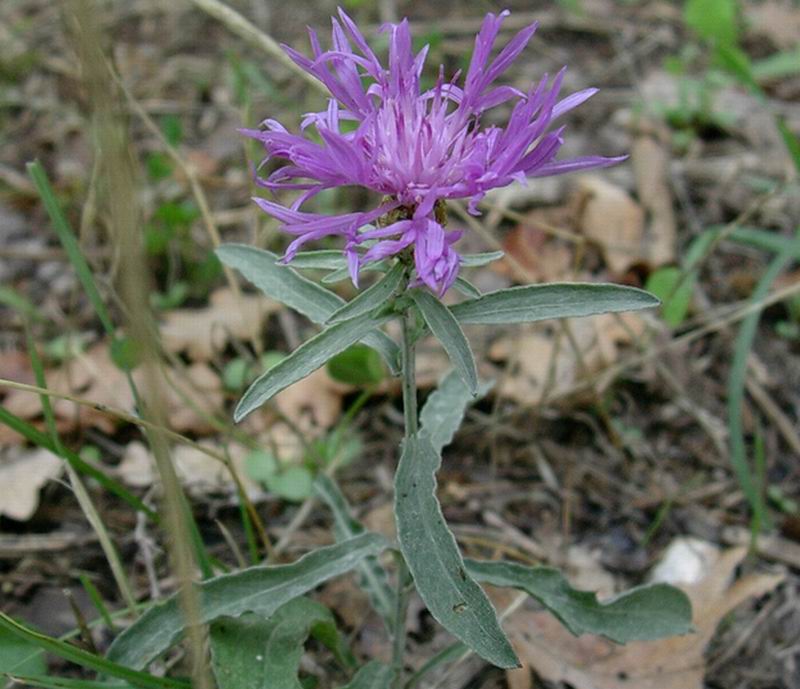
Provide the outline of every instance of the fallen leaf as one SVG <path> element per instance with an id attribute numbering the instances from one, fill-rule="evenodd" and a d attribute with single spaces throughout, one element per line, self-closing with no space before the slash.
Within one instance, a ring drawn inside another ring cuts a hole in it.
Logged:
<path id="1" fill-rule="evenodd" d="M 546 399 L 567 395 L 582 378 L 597 372 L 617 361 L 624 346 L 641 337 L 645 331 L 645 320 L 635 313 L 605 314 L 589 318 L 568 321 L 569 334 L 548 329 L 523 330 L 495 341 L 489 349 L 489 358 L 498 361 L 507 361 L 514 374 L 501 377 L 498 386 L 498 393 L 523 404 L 538 404 Z"/>
<path id="2" fill-rule="evenodd" d="M 115 365 L 105 344 L 100 343 L 70 360 L 61 367 L 44 372 L 49 389 L 55 393 L 82 397 L 98 404 L 134 414 L 135 404 L 125 373 Z M 164 368 L 165 381 L 169 384 L 163 386 L 168 424 L 175 430 L 181 432 L 190 431 L 200 434 L 211 432 L 216 428 L 209 417 L 221 409 L 224 401 L 221 381 L 215 372 L 205 363 L 195 363 L 180 371 Z M 58 429 L 65 433 L 79 428 L 94 427 L 106 433 L 113 433 L 119 423 L 117 419 L 98 408 L 76 404 L 66 399 L 52 398 L 52 405 Z M 26 420 L 38 419 L 42 414 L 41 401 L 38 395 L 19 390 L 10 390 L 4 401 L 4 406 L 12 413 Z M 138 369 L 133 372 L 134 381 L 140 386 L 143 382 L 142 370 Z"/>
<path id="3" fill-rule="evenodd" d="M 766 0 L 764 3 L 746 3 L 746 12 L 750 32 L 769 38 L 777 48 L 790 50 L 797 47 L 800 34 L 800 7 L 791 0 Z"/>
<path id="4" fill-rule="evenodd" d="M 333 427 L 341 415 L 343 395 L 353 388 L 336 381 L 329 375 L 326 368 L 322 367 L 303 379 L 285 389 L 275 397 L 275 404 L 280 413 L 303 431 L 312 435 L 318 435 L 322 431 Z"/>
<path id="5" fill-rule="evenodd" d="M 179 444 L 170 450 L 170 457 L 179 478 L 191 495 L 200 496 L 215 492 L 232 493 L 236 490 L 236 485 L 226 465 L 219 459 L 214 457 L 197 447 Z M 148 487 L 156 483 L 157 471 L 155 461 L 148 447 L 138 441 L 133 441 L 126 447 L 122 460 L 115 470 L 116 475 L 128 486 L 140 488 Z M 260 486 L 249 478 L 245 469 L 245 459 L 249 450 L 239 445 L 229 444 L 224 447 L 218 443 L 204 442 L 200 445 L 219 454 L 227 452 L 233 467 L 247 494 L 253 499 L 263 496 L 263 491 Z"/>
<path id="6" fill-rule="evenodd" d="M 627 271 L 630 267 L 647 260 L 648 250 L 645 234 L 645 214 L 643 208 L 623 189 L 601 178 L 593 176 L 582 176 L 578 183 L 578 193 L 583 196 L 582 210 L 579 221 L 579 225 L 586 238 L 597 244 L 602 251 L 606 264 L 611 272 L 618 275 Z"/>
<path id="7" fill-rule="evenodd" d="M 694 584 L 682 586 L 692 601 L 695 633 L 648 642 L 633 642 L 623 646 L 617 645 L 601 637 L 589 635 L 574 638 L 550 613 L 520 611 L 508 620 L 505 627 L 524 665 L 532 669 L 546 681 L 567 683 L 577 689 L 702 689 L 705 668 L 704 653 L 720 621 L 732 610 L 746 600 L 768 594 L 783 580 L 782 576 L 761 574 L 745 576 L 733 582 L 734 572 L 746 554 L 746 548 L 736 548 L 724 552 L 708 567 L 703 578 Z"/>
<path id="8" fill-rule="evenodd" d="M 163 345 L 166 350 L 175 353 L 186 352 L 193 361 L 209 361 L 228 344 L 231 338 L 243 340 L 251 339 L 260 331 L 265 317 L 281 308 L 279 304 L 259 295 L 235 295 L 230 289 L 222 288 L 212 293 L 207 307 L 198 309 L 179 309 L 168 312 L 164 317 L 160 330 Z"/>
<path id="9" fill-rule="evenodd" d="M 5 516 L 18 521 L 26 521 L 32 517 L 39 504 L 39 491 L 49 481 L 58 477 L 63 470 L 63 462 L 58 456 L 40 447 L 30 451 L 15 448 L 0 454 L 0 516 Z"/>
<path id="10" fill-rule="evenodd" d="M 648 216 L 642 244 L 643 249 L 640 261 L 646 263 L 649 270 L 675 262 L 677 229 L 669 183 L 669 156 L 667 148 L 652 136 L 645 134 L 636 139 L 631 151 L 631 158 L 639 201 Z"/>
<path id="11" fill-rule="evenodd" d="M 565 229 L 571 232 L 575 222 L 575 207 L 571 205 L 535 209 L 526 214 L 521 222 L 504 237 L 503 247 L 506 257 L 492 265 L 496 271 L 509 275 L 518 282 L 527 283 L 556 281 L 566 279 L 570 276 L 573 263 L 573 251 L 565 241 L 554 237 L 552 230 Z"/>

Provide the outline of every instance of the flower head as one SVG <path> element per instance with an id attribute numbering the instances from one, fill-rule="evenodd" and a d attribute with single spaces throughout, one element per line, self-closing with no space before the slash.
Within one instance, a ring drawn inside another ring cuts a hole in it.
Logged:
<path id="1" fill-rule="evenodd" d="M 258 183 L 271 190 L 300 190 L 298 198 L 288 207 L 263 199 L 254 199 L 262 209 L 285 224 L 282 229 L 296 236 L 287 249 L 284 260 L 289 262 L 304 243 L 331 235 L 342 236 L 353 282 L 364 263 L 413 251 L 416 280 L 441 295 L 452 285 L 458 273 L 461 258 L 453 246 L 462 233 L 445 229 L 444 202 L 448 199 L 467 198 L 472 215 L 487 191 L 516 181 L 611 165 L 623 159 L 592 156 L 556 161 L 564 127 L 552 127 L 558 118 L 593 95 L 597 89 L 585 89 L 559 100 L 563 69 L 550 81 L 546 75 L 526 91 L 495 83 L 525 47 L 537 28 L 535 23 L 523 29 L 491 59 L 495 40 L 507 12 L 487 15 L 476 38 L 471 61 L 460 87 L 457 76 L 445 81 L 443 67 L 433 88 L 423 89 L 420 82 L 428 46 L 414 54 L 407 20 L 383 27 L 389 34 L 388 67 L 384 67 L 350 17 L 340 9 L 338 18 L 332 18 L 332 47 L 324 52 L 314 30 L 309 31 L 313 58 L 284 46 L 291 59 L 325 85 L 331 95 L 326 110 L 305 115 L 298 134 L 291 133 L 275 120 L 266 119 L 259 130 L 241 130 L 244 134 L 262 142 L 267 154 L 262 164 L 276 158 L 287 162 Z M 331 216 L 304 212 L 300 208 L 315 195 L 328 188 L 356 185 L 381 195 L 384 200 L 372 210 Z M 482 123 L 485 111 L 511 101 L 511 113 L 505 126 Z"/>

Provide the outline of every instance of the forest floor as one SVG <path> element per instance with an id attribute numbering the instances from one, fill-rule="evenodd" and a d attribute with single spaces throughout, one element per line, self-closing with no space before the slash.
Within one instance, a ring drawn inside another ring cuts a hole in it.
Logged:
<path id="1" fill-rule="evenodd" d="M 541 28 L 504 79 L 521 89 L 567 64 L 564 94 L 594 85 L 601 90 L 567 118 L 565 155 L 631 155 L 627 162 L 599 172 L 537 180 L 488 195 L 476 219 L 453 206 L 449 223 L 469 229 L 460 245 L 466 251 L 505 251 L 503 260 L 467 273 L 480 291 L 553 280 L 614 282 L 653 289 L 670 304 L 659 312 L 510 328 L 469 328 L 480 372 L 495 388 L 471 410 L 445 457 L 438 484 L 444 511 L 465 553 L 561 567 L 575 586 L 610 595 L 647 581 L 656 565 L 694 592 L 696 638 L 611 649 L 593 637 L 574 642 L 530 604 L 505 620 L 527 668 L 509 674 L 468 659 L 449 671 L 437 686 L 459 689 L 556 687 L 800 689 L 800 265 L 790 246 L 800 224 L 800 182 L 775 120 L 800 133 L 800 7 L 789 0 L 748 1 L 741 5 L 741 46 L 756 66 L 762 98 L 715 65 L 707 47 L 686 24 L 679 3 L 657 1 L 512 2 L 503 37 L 536 19 Z M 281 394 L 275 403 L 234 429 L 230 411 L 260 363 L 305 341 L 315 326 L 255 293 L 247 282 L 224 274 L 212 251 L 218 238 L 282 251 L 286 243 L 275 222 L 255 208 L 251 167 L 260 152 L 235 131 L 271 117 L 294 130 L 305 112 L 323 109 L 321 94 L 275 57 L 246 42 L 192 1 L 102 3 L 101 24 L 121 83 L 138 183 L 130 192 L 140 214 L 150 273 L 141 281 L 158 318 L 164 372 L 166 425 L 176 434 L 172 454 L 211 556 L 233 568 L 248 550 L 235 487 L 214 453 L 231 458 L 282 561 L 331 540 L 330 515 L 308 495 L 311 477 L 331 464 L 358 517 L 375 530 L 391 534 L 392 478 L 402 429 L 399 385 L 388 377 L 367 390 L 324 369 Z M 129 415 L 136 412 L 119 360 L 24 168 L 30 160 L 41 160 L 116 324 L 126 319 L 117 284 L 124 260 L 111 230 L 68 2 L 4 0 L 0 9 L 0 395 L 4 411 L 45 430 L 40 397 L 8 383 L 36 384 L 25 331 L 43 357 L 48 388 L 94 403 L 53 402 L 62 443 L 156 506 L 160 495 L 145 437 Z M 97 615 L 79 578 L 86 574 L 112 610 L 124 606 L 100 544 L 55 456 L 0 425 L 0 599 L 3 611 L 57 636 L 76 626 L 74 604 L 90 619 Z M 504 8 L 493 2 L 359 2 L 344 2 L 370 37 L 383 20 L 410 17 L 416 39 L 431 46 L 427 65 L 444 64 L 449 75 L 466 65 L 483 14 Z M 137 599 L 169 593 L 173 586 L 162 533 L 122 500 L 91 481 L 90 494 L 122 557 Z M 334 1 L 275 3 L 241 0 L 231 4 L 273 39 L 306 51 L 305 25 L 315 26 L 325 39 Z M 358 657 L 386 658 L 391 648 L 353 581 L 344 579 L 317 592 L 351 636 Z M 420 602 L 410 608 L 410 664 L 415 666 L 448 642 Z M 448 367 L 435 342 L 424 342 L 418 356 L 423 398 Z M 743 456 L 763 524 L 750 553 L 754 505 L 735 467 Z M 320 196 L 320 213 L 365 202 L 353 192 Z M 310 653 L 303 666 L 327 687 L 325 663 Z M 347 281 L 333 286 L 346 298 L 355 293 Z M 754 313 L 752 345 L 742 333 Z M 102 650 L 111 633 L 94 640 Z"/>

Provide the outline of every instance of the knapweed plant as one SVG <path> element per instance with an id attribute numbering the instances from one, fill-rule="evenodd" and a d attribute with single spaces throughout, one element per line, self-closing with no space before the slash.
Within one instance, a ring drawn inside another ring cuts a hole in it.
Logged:
<path id="1" fill-rule="evenodd" d="M 237 422 L 351 346 L 361 342 L 376 350 L 401 380 L 405 428 L 394 484 L 397 543 L 367 531 L 355 520 L 331 476 L 319 477 L 315 491 L 334 513 L 336 544 L 313 551 L 292 564 L 262 566 L 208 580 L 199 585 L 202 623 L 211 623 L 212 667 L 222 689 L 299 687 L 298 667 L 304 641 L 310 634 L 329 647 L 351 677 L 348 687 L 384 689 L 419 685 L 428 670 L 469 650 L 496 666 L 509 669 L 520 664 L 479 581 L 519 589 L 533 596 L 576 634 L 592 631 L 621 643 L 688 632 L 691 619 L 688 600 L 680 591 L 665 585 L 646 586 L 601 603 L 590 593 L 573 590 L 557 570 L 507 562 L 464 560 L 435 495 L 442 450 L 452 439 L 468 405 L 491 386 L 479 379 L 463 324 L 502 325 L 648 308 L 659 302 L 645 291 L 611 284 L 529 284 L 482 295 L 459 274 L 463 267 L 482 265 L 500 257 L 496 254 L 461 255 L 456 246 L 463 232 L 447 227 L 447 201 L 465 198 L 473 215 L 486 191 L 532 178 L 612 165 L 623 158 L 590 157 L 556 160 L 564 139 L 563 116 L 590 97 L 594 88 L 560 98 L 563 71 L 532 84 L 527 91 L 495 83 L 526 47 L 537 26 L 524 28 L 495 55 L 494 44 L 506 13 L 485 17 L 466 74 L 448 77 L 441 67 L 432 88 L 421 87 L 427 49 L 414 53 L 407 21 L 388 26 L 388 66 L 384 65 L 351 19 L 342 11 L 333 21 L 332 45 L 325 50 L 312 30 L 310 58 L 286 48 L 295 63 L 323 83 L 331 95 L 323 111 L 306 114 L 295 134 L 273 119 L 242 133 L 262 143 L 267 154 L 259 168 L 258 183 L 272 192 L 288 192 L 289 203 L 257 198 L 256 203 L 294 237 L 283 257 L 245 245 L 221 246 L 218 257 L 268 295 L 318 324 L 322 330 L 255 381 L 234 410 Z M 390 663 L 371 659 L 359 668 L 340 638 L 331 612 L 305 595 L 324 581 L 355 568 L 393 643 Z M 149 610 L 113 643 L 108 660 L 140 672 L 180 639 L 184 625 L 175 599 Z M 405 677 L 406 608 L 415 589 L 433 617 L 458 640 L 414 675 Z M 440 342 L 453 365 L 418 414 L 414 345 L 430 334 Z M 376 199 L 369 209 L 324 216 L 305 209 L 317 193 L 339 187 L 357 187 Z M 378 275 L 348 303 L 323 285 L 349 277 L 356 286 L 367 271 Z M 341 241 L 340 250 L 303 250 L 307 243 L 330 236 Z M 501 107 L 511 112 L 504 127 L 490 122 L 487 112 Z M 304 269 L 330 271 L 320 285 L 298 273 Z M 450 307 L 441 299 L 453 287 L 467 297 Z"/>

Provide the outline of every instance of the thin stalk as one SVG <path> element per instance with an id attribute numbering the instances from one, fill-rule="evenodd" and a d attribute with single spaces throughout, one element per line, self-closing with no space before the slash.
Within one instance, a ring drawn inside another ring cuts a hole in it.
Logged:
<path id="1" fill-rule="evenodd" d="M 413 312 L 407 309 L 402 319 L 402 351 L 401 370 L 405 427 L 404 443 L 417 434 L 418 428 L 414 343 L 412 329 Z M 398 689 L 403 686 L 403 662 L 406 643 L 406 619 L 410 593 L 409 572 L 403 556 L 398 554 L 397 560 L 398 564 L 396 602 L 394 621 L 392 666 L 394 671 L 392 689 Z"/>
<path id="2" fill-rule="evenodd" d="M 403 686 L 404 674 L 404 657 L 406 642 L 406 620 L 411 588 L 409 581 L 409 573 L 408 568 L 402 555 L 398 553 L 396 558 L 397 562 L 397 579 L 396 602 L 394 620 L 392 657 L 393 679 L 392 689 L 398 689 Z"/>

